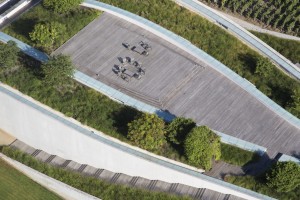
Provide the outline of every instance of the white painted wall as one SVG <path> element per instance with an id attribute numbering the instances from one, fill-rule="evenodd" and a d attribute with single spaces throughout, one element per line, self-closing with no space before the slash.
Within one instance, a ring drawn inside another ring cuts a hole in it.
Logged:
<path id="1" fill-rule="evenodd" d="M 0 90 L 0 127 L 4 130 L 22 141 L 35 148 L 40 149 L 52 154 L 84 164 L 88 164 L 95 167 L 107 169 L 115 172 L 124 173 L 133 176 L 139 176 L 154 180 L 161 180 L 173 183 L 180 183 L 200 188 L 206 188 L 228 194 L 232 194 L 247 199 L 262 199 L 252 195 L 246 194 L 215 183 L 211 181 L 205 180 L 195 176 L 186 174 L 140 158 L 104 143 L 90 136 L 88 136 L 53 118 L 43 113 L 28 105 L 23 103 Z M 6 88 L 18 95 L 18 98 L 25 98 L 38 106 L 45 108 L 58 116 L 63 116 L 63 115 L 50 109 L 43 105 L 0 83 L 0 88 Z M 107 136 L 103 136 L 111 141 L 116 142 L 133 149 L 139 149 L 122 143 Z M 66 118 L 72 123 L 80 124 L 77 122 L 71 121 L 70 118 Z M 191 167 L 186 167 L 193 171 Z M 93 130 L 86 127 L 89 130 Z M 143 150 L 138 151 L 145 152 Z M 147 155 L 153 155 L 149 153 Z"/>

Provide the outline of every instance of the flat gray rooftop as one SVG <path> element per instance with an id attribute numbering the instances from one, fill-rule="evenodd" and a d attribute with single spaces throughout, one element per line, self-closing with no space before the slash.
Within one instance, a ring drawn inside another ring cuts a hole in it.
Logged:
<path id="1" fill-rule="evenodd" d="M 106 13 L 96 19 L 56 51 L 55 54 L 61 53 L 70 55 L 78 70 L 131 96 L 159 108 L 167 110 L 173 114 L 192 118 L 199 124 L 208 126 L 213 129 L 268 148 L 273 153 L 280 152 L 291 155 L 300 154 L 300 131 L 277 115 L 248 93 L 212 68 L 173 45 L 143 29 L 126 21 Z M 146 74 L 139 80 L 133 78 L 128 82 L 124 81 L 113 72 L 112 67 L 120 64 L 119 57 L 130 57 L 142 63 L 146 70 Z M 148 56 L 144 56 L 125 48 L 122 43 L 126 42 L 135 46 L 141 41 L 147 42 L 152 48 Z"/>

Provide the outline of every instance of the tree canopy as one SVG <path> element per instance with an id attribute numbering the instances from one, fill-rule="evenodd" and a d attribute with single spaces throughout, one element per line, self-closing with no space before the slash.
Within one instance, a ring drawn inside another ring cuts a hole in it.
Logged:
<path id="1" fill-rule="evenodd" d="M 206 126 L 199 126 L 201 127 L 196 127 L 188 134 L 184 143 L 184 148 L 185 154 L 190 164 L 204 168 L 206 170 L 210 169 L 212 166 L 212 160 L 213 158 L 219 161 L 221 154 L 220 141 L 220 137 L 218 136 L 213 132 Z"/>
<path id="2" fill-rule="evenodd" d="M 0 44 L 0 67 L 3 68 L 9 68 L 14 66 L 17 64 L 18 58 L 19 49 L 14 41 L 8 41 L 7 44 Z"/>
<path id="3" fill-rule="evenodd" d="M 48 9 L 52 10 L 57 13 L 65 13 L 70 11 L 78 6 L 80 6 L 78 5 L 84 1 L 82 0 L 44 0 L 42 5 Z"/>
<path id="4" fill-rule="evenodd" d="M 49 48 L 53 46 L 55 42 L 57 42 L 60 37 L 65 33 L 66 29 L 65 25 L 61 24 L 57 22 L 53 21 L 54 22 L 40 23 L 35 25 L 34 28 L 34 29 L 29 35 L 32 41 L 35 41 L 39 46 L 43 46 L 47 48 Z"/>
<path id="5" fill-rule="evenodd" d="M 192 119 L 188 119 L 181 117 L 177 117 L 179 118 L 176 118 L 168 125 L 167 130 L 167 136 L 169 141 L 174 143 L 175 144 L 182 144 L 184 141 L 186 136 L 196 125 L 196 124 Z"/>
<path id="6" fill-rule="evenodd" d="M 166 141 L 165 138 L 165 124 L 163 120 L 156 115 L 152 114 L 143 113 L 141 116 L 134 120 L 130 123 L 128 125 L 128 138 L 133 144 L 150 151 L 157 152 L 158 152 Z"/>
<path id="7" fill-rule="evenodd" d="M 264 78 L 268 78 L 271 75 L 273 67 L 271 62 L 266 58 L 260 57 L 257 61 L 256 66 L 255 73 L 259 75 Z"/>
<path id="8" fill-rule="evenodd" d="M 73 75 L 75 70 L 71 60 L 69 56 L 60 55 L 56 56 L 50 57 L 50 59 L 46 62 L 42 64 L 42 68 L 44 75 L 44 79 L 46 84 L 52 86 L 61 86 L 68 85 L 70 81 L 70 79 Z"/>
<path id="9" fill-rule="evenodd" d="M 288 161 L 290 162 L 277 162 L 273 168 L 266 174 L 267 184 L 270 187 L 274 189 L 278 192 L 288 192 L 294 189 L 300 185 L 300 166 L 294 162 Z"/>

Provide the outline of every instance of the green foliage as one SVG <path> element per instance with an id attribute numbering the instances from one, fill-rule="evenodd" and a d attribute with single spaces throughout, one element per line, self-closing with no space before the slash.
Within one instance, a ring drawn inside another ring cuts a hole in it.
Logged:
<path id="1" fill-rule="evenodd" d="M 143 113 L 142 115 L 135 120 L 128 124 L 128 139 L 134 144 L 138 146 L 147 150 L 155 152 L 159 152 L 162 147 L 166 142 L 165 137 L 165 129 L 164 131 L 165 124 L 163 120 L 156 115 L 152 114 Z"/>
<path id="2" fill-rule="evenodd" d="M 139 2 L 130 0 L 98 0 L 102 2 L 111 4 L 146 18 L 179 35 L 186 39 L 209 54 L 252 83 L 270 98 L 284 108 L 286 108 L 292 102 L 291 95 L 296 87 L 300 87 L 300 83 L 282 72 L 268 61 L 268 66 L 270 66 L 271 75 L 266 78 L 255 72 L 256 65 L 262 57 L 257 53 L 244 44 L 236 38 L 212 23 L 193 13 L 179 6 L 171 0 L 162 0 L 158 2 L 157 0 L 140 1 Z M 243 0 L 239 6 L 238 11 L 244 6 L 246 0 Z M 228 3 L 233 2 L 232 0 L 226 1 L 224 6 L 227 7 Z M 292 112 L 298 117 L 300 116 L 297 112 Z M 238 6 L 239 2 L 238 0 L 235 5 Z M 248 12 L 247 8 L 244 12 Z"/>
<path id="3" fill-rule="evenodd" d="M 280 38 L 267 34 L 251 31 L 252 33 L 269 45 L 281 54 L 290 60 L 294 63 L 300 63 L 300 43 L 299 41 L 291 40 Z"/>
<path id="4" fill-rule="evenodd" d="M 206 2 L 213 3 L 221 8 L 226 8 L 234 13 L 238 12 L 241 15 L 251 20 L 251 19 L 259 22 L 274 29 L 292 34 L 300 35 L 299 27 L 300 21 L 299 15 L 300 9 L 300 0 L 270 0 L 266 1 L 260 0 L 221 0 L 217 1 L 213 0 L 205 0 Z"/>
<path id="5" fill-rule="evenodd" d="M 32 41 L 34 41 L 40 46 L 42 46 L 48 48 L 53 47 L 54 44 L 57 43 L 58 39 L 61 38 L 66 31 L 66 26 L 57 22 L 53 21 L 53 22 L 44 23 L 40 23 L 35 25 L 33 30 L 29 35 Z"/>
<path id="6" fill-rule="evenodd" d="M 54 49 L 55 49 L 61 45 L 73 36 L 98 16 L 99 16 L 100 12 L 92 9 L 82 8 L 81 7 L 71 11 L 71 12 L 61 14 L 53 13 L 52 11 L 45 9 L 42 5 L 37 5 L 24 14 L 17 20 L 12 23 L 2 31 L 26 43 L 36 47 L 40 47 L 36 43 L 32 41 L 29 35 L 34 29 L 35 25 L 53 22 L 63 24 L 66 28 L 65 32 L 54 42 L 52 49 L 46 48 L 42 48 L 49 53 Z"/>
<path id="7" fill-rule="evenodd" d="M 289 106 L 288 110 L 292 113 L 294 113 L 298 116 L 300 116 L 300 87 L 298 87 L 294 89 L 292 94 L 291 97 L 292 98 L 292 102 Z"/>
<path id="8" fill-rule="evenodd" d="M 71 78 L 72 78 L 75 71 L 75 69 L 69 56 L 62 55 L 58 55 L 58 56 L 49 57 L 51 58 L 46 62 L 42 64 L 42 70 L 44 74 L 44 79 L 46 84 L 50 86 L 59 86 L 61 87 L 70 85 L 72 83 Z"/>
<path id="9" fill-rule="evenodd" d="M 1 68 L 10 68 L 16 66 L 16 65 L 18 61 L 18 57 L 19 49 L 14 41 L 8 41 L 6 45 L 0 45 L 0 71 L 2 70 Z"/>
<path id="10" fill-rule="evenodd" d="M 267 186 L 267 185 L 264 178 L 260 177 L 246 176 L 225 176 L 225 181 L 251 190 L 254 191 L 270 196 L 277 199 L 284 200 L 298 200 L 300 195 L 300 187 L 298 187 L 292 191 L 288 192 L 277 192 L 273 189 Z"/>
<path id="11" fill-rule="evenodd" d="M 56 200 L 61 199 L 60 197 L 53 193 L 49 191 L 26 176 L 4 161 L 4 160 L 0 159 L 0 199 L 7 200 L 25 200 L 23 199 L 30 200 L 42 199 L 45 200 Z"/>
<path id="12" fill-rule="evenodd" d="M 290 162 L 277 162 L 273 168 L 272 167 L 271 171 L 266 174 L 267 184 L 270 187 L 278 192 L 289 192 L 293 190 L 297 187 L 300 186 L 300 166 L 297 164 L 293 162 L 289 161 Z"/>
<path id="13" fill-rule="evenodd" d="M 56 13 L 66 13 L 74 9 L 79 6 L 79 4 L 83 2 L 83 0 L 43 0 L 43 6 L 55 12 Z"/>
<path id="14" fill-rule="evenodd" d="M 256 160 L 260 157 L 255 152 L 251 152 L 234 146 L 223 143 L 221 143 L 221 156 L 220 160 L 234 165 L 243 166 L 248 163 L 258 161 Z"/>
<path id="15" fill-rule="evenodd" d="M 26 165 L 47 175 L 51 177 L 67 184 L 80 190 L 102 199 L 108 200 L 125 199 L 139 199 L 156 200 L 160 199 L 169 200 L 176 200 L 178 199 L 187 200 L 191 198 L 171 195 L 166 193 L 149 191 L 144 190 L 121 185 L 114 184 L 97 179 L 93 177 L 84 176 L 78 173 L 49 165 L 41 162 L 29 155 L 21 152 L 21 151 L 13 149 L 9 147 L 4 147 L 2 152 L 8 156 Z"/>
<path id="16" fill-rule="evenodd" d="M 210 169 L 212 165 L 212 160 L 213 158 L 217 160 L 220 159 L 221 154 L 220 143 L 220 138 L 206 126 L 202 126 L 198 127 L 195 127 L 189 134 L 186 138 L 185 142 L 184 143 L 184 147 L 185 153 L 189 163 L 193 165 L 202 167 L 206 170 Z"/>
<path id="17" fill-rule="evenodd" d="M 270 76 L 272 72 L 272 67 L 273 67 L 268 58 L 262 58 L 262 57 L 258 59 L 256 64 L 255 73 L 259 75 L 264 78 L 270 77 Z"/>
<path id="18" fill-rule="evenodd" d="M 183 144 L 184 141 L 187 135 L 196 125 L 196 124 L 192 119 L 188 119 L 181 117 L 177 117 L 169 124 L 166 131 L 167 131 L 167 136 L 169 141 L 175 144 Z"/>

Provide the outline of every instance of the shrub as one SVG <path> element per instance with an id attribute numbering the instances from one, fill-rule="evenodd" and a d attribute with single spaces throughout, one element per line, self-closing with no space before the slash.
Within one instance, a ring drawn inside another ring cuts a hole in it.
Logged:
<path id="1" fill-rule="evenodd" d="M 202 167 L 206 170 L 210 169 L 212 165 L 212 160 L 213 158 L 217 160 L 219 160 L 221 155 L 220 142 L 220 137 L 218 136 L 207 127 L 205 126 L 201 126 L 199 127 L 195 127 L 189 134 L 186 139 L 184 143 L 184 146 L 185 154 L 187 158 L 189 163 L 193 165 Z"/>
<path id="2" fill-rule="evenodd" d="M 165 129 L 164 131 L 165 124 L 163 120 L 156 115 L 152 114 L 143 113 L 142 115 L 135 120 L 128 124 L 128 138 L 133 144 L 150 151 L 157 152 L 161 149 L 162 146 L 166 143 L 165 136 Z"/>
<path id="3" fill-rule="evenodd" d="M 166 132 L 167 132 L 167 136 L 169 141 L 175 144 L 182 144 L 184 141 L 187 135 L 196 125 L 196 124 L 192 119 L 188 119 L 181 117 L 177 117 L 179 118 L 175 118 L 168 126 Z"/>
<path id="4" fill-rule="evenodd" d="M 266 174 L 267 184 L 270 187 L 274 189 L 278 192 L 288 192 L 293 190 L 300 185 L 300 166 L 297 164 L 293 162 L 289 161 L 290 162 L 277 162 L 273 168 Z"/>
<path id="5" fill-rule="evenodd" d="M 13 67 L 17 64 L 18 58 L 19 49 L 14 41 L 8 41 L 7 44 L 0 45 L 0 71 L 2 67 L 3 68 L 9 68 Z"/>
<path id="6" fill-rule="evenodd" d="M 83 0 L 44 0 L 43 3 L 44 6 L 48 9 L 52 10 L 57 13 L 65 13 L 70 11 L 75 8 L 79 6 L 79 4 L 83 2 Z"/>

